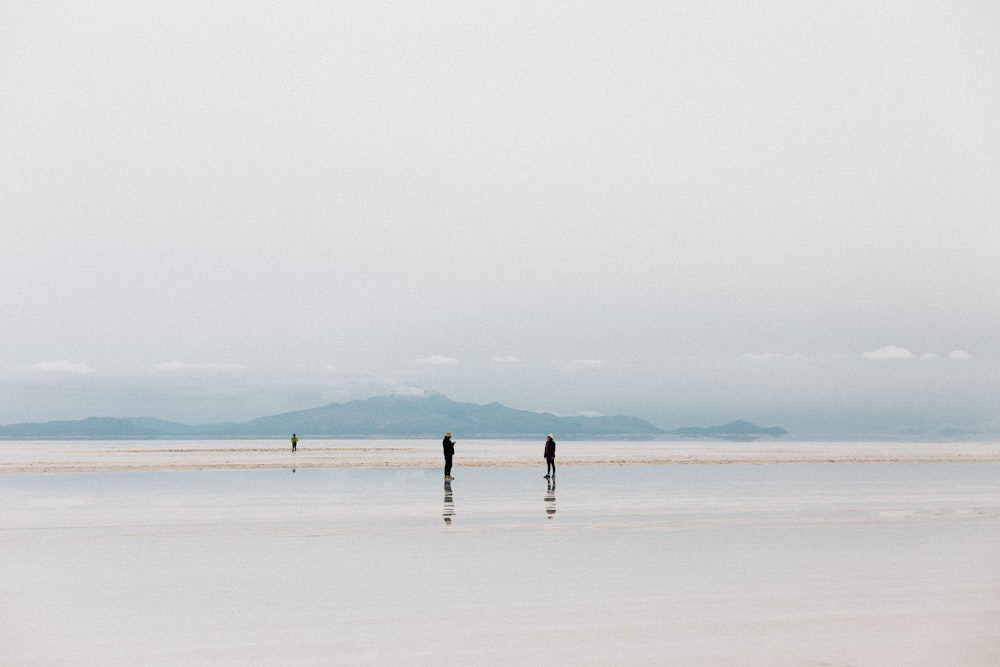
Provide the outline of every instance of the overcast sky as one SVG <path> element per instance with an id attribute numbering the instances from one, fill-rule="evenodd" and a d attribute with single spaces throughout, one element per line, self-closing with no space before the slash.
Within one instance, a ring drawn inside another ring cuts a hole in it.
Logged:
<path id="1" fill-rule="evenodd" d="M 257 2 L 0 2 L 0 423 L 146 415 L 192 423 L 243 419 L 378 394 L 389 386 L 415 384 L 463 401 L 561 413 L 635 414 L 667 428 L 746 419 L 807 434 L 850 424 L 863 429 L 1000 428 L 1000 5 L 994 2 Z"/>

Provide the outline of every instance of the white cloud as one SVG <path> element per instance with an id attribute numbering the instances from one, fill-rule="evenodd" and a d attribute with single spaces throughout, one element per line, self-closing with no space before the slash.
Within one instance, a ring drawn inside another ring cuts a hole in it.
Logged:
<path id="1" fill-rule="evenodd" d="M 518 361 L 516 357 L 512 355 L 508 355 L 506 356 L 494 356 L 489 360 L 496 363 L 515 363 Z"/>
<path id="2" fill-rule="evenodd" d="M 972 355 L 966 352 L 959 350 L 954 350 L 948 354 L 948 360 L 956 360 L 963 361 L 972 359 Z"/>
<path id="3" fill-rule="evenodd" d="M 890 346 L 881 347 L 874 351 L 863 353 L 863 357 L 867 359 L 878 360 L 903 359 L 911 359 L 915 357 L 914 353 L 904 347 Z"/>
<path id="4" fill-rule="evenodd" d="M 457 359 L 436 354 L 431 356 L 415 360 L 414 363 L 424 365 L 456 365 L 459 363 Z"/>
<path id="5" fill-rule="evenodd" d="M 94 369 L 85 363 L 75 362 L 67 360 L 58 360 L 56 361 L 42 362 L 30 365 L 28 368 L 33 371 L 49 373 L 84 374 L 95 373 Z"/>
<path id="6" fill-rule="evenodd" d="M 403 384 L 394 384 L 386 389 L 383 393 L 384 396 L 419 397 L 421 398 L 430 396 L 433 392 L 421 387 Z"/>
<path id="7" fill-rule="evenodd" d="M 606 364 L 603 360 L 591 359 L 578 359 L 572 361 L 571 366 L 579 368 L 598 368 L 602 367 Z"/>
<path id="8" fill-rule="evenodd" d="M 222 371 L 245 370 L 246 366 L 237 364 L 217 363 L 190 363 L 174 361 L 175 362 L 169 362 L 154 364 L 152 369 L 160 371 L 176 371 L 199 370 Z"/>

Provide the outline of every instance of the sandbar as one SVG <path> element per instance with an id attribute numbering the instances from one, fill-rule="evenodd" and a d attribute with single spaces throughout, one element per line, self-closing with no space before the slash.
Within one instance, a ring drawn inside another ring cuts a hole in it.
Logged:
<path id="1" fill-rule="evenodd" d="M 431 468 L 441 466 L 440 442 L 424 440 L 303 440 L 294 454 L 286 443 L 273 440 L 229 441 L 33 441 L 0 443 L 0 474 L 41 473 L 283 469 L 288 468 Z M 707 465 L 949 463 L 1000 462 L 1000 442 L 822 442 L 586 441 L 565 441 L 559 444 L 557 463 L 561 466 Z M 460 440 L 455 459 L 456 467 L 520 467 L 543 466 L 541 443 L 516 440 Z"/>

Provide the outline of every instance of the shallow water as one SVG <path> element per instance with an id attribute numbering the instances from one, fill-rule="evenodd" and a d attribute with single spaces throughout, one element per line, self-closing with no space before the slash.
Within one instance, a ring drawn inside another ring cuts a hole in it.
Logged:
<path id="1" fill-rule="evenodd" d="M 555 486 L 542 478 L 544 467 L 455 467 L 455 481 L 446 486 L 437 467 L 21 474 L 1 475 L 0 663 L 17 665 L 366 664 L 540 664 L 993 665 L 1000 661 L 1000 463 L 944 464 L 603 466 L 560 466 Z"/>

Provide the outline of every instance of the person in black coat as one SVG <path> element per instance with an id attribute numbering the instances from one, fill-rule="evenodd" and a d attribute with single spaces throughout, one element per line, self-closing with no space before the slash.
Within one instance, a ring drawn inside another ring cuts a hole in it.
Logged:
<path id="1" fill-rule="evenodd" d="M 555 457 L 556 443 L 553 438 L 552 434 L 549 434 L 544 449 L 544 457 L 547 463 L 547 473 L 544 477 L 547 479 L 552 478 L 554 479 L 555 473 L 555 465 L 554 461 Z"/>
<path id="2" fill-rule="evenodd" d="M 447 432 L 442 440 L 445 463 L 444 470 L 444 479 L 448 481 L 455 479 L 451 476 L 452 460 L 454 453 L 454 443 L 451 439 L 451 432 Z"/>

